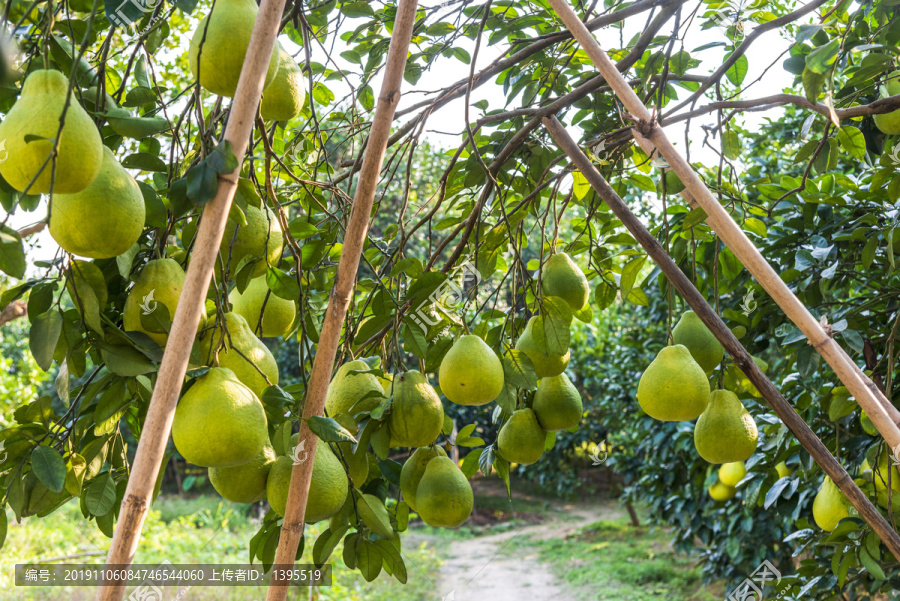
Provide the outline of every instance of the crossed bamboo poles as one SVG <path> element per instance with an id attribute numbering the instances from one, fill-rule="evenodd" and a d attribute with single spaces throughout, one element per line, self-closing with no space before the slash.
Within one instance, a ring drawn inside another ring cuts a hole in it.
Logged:
<path id="1" fill-rule="evenodd" d="M 892 449 L 900 446 L 900 414 L 790 291 L 675 148 L 570 6 L 562 0 L 548 0 L 636 121 L 634 138 L 645 151 L 658 150 L 686 186 L 685 199 L 704 208 L 709 224 L 811 342 L 858 401 Z M 194 336 L 240 172 L 240 164 L 233 173 L 221 177 L 216 197 L 205 206 L 196 244 L 155 387 L 107 561 L 108 565 L 132 563 L 167 443 Z M 344 318 L 351 298 L 376 186 L 397 104 L 416 12 L 417 0 L 400 0 L 382 89 L 376 109 L 336 277 L 311 375 L 299 437 L 316 442 L 304 419 L 322 413 Z M 669 277 L 733 356 L 737 363 L 815 459 L 843 491 L 896 557 L 900 557 L 900 539 L 817 437 L 790 407 L 723 324 L 689 283 L 685 287 L 674 272 Z M 263 0 L 247 54 L 223 139 L 230 142 L 240 162 L 246 151 L 255 113 L 262 90 L 264 73 L 277 35 L 285 0 Z M 294 468 L 275 564 L 292 564 L 303 532 L 303 521 L 314 456 Z M 602 197 L 614 208 L 616 197 L 603 192 L 605 183 L 555 119 L 543 122 Z M 98 591 L 97 601 L 120 601 L 124 593 L 124 582 L 114 582 Z M 288 585 L 276 582 L 269 589 L 267 601 L 284 601 Z M 638 237 L 661 267 L 670 259 L 643 236 Z"/>

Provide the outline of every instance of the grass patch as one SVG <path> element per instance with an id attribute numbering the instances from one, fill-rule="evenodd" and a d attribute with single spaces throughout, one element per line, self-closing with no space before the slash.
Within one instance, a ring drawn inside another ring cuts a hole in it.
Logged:
<path id="1" fill-rule="evenodd" d="M 722 592 L 702 584 L 701 569 L 691 557 L 675 553 L 669 548 L 665 532 L 646 528 L 634 528 L 627 522 L 599 521 L 582 528 L 574 534 L 562 539 L 532 540 L 532 544 L 538 549 L 541 560 L 550 565 L 563 582 L 580 592 L 584 600 L 647 601 L 720 601 Z"/>
<path id="2" fill-rule="evenodd" d="M 147 519 L 135 563 L 156 565 L 166 560 L 175 563 L 246 563 L 248 559 L 248 542 L 258 528 L 258 523 L 249 507 L 210 497 L 198 497 L 189 499 L 163 498 L 157 500 Z M 0 559 L 0 601 L 88 601 L 94 598 L 95 590 L 86 587 L 14 587 L 14 564 L 83 552 L 104 553 L 67 562 L 101 564 L 110 542 L 94 525 L 82 518 L 77 502 L 69 502 L 48 517 L 27 519 L 19 526 L 11 519 L 8 537 Z M 321 601 L 417 601 L 433 597 L 440 561 L 433 547 L 415 543 L 404 535 L 403 552 L 408 574 L 408 584 L 402 585 L 384 572 L 373 583 L 367 583 L 358 572 L 348 570 L 341 559 L 342 546 L 338 546 L 331 559 L 333 566 L 333 586 L 317 589 L 317 599 Z M 259 601 L 265 598 L 265 589 L 261 587 L 195 587 L 180 598 L 184 601 Z M 308 526 L 304 555 L 300 563 L 310 563 L 314 540 L 327 526 L 327 522 Z M 288 600 L 309 600 L 308 589 L 292 589 Z M 166 588 L 165 599 L 175 599 L 178 589 Z"/>

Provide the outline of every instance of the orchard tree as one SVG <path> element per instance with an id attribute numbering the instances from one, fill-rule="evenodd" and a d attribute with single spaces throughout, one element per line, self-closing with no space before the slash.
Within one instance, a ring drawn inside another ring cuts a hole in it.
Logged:
<path id="1" fill-rule="evenodd" d="M 399 8 L 393 2 L 287 2 L 277 43 L 259 74 L 264 86 L 245 154 L 224 139 L 245 58 L 258 8 L 252 0 L 107 2 L 9 0 L 2 9 L 0 201 L 7 214 L 0 226 L 0 269 L 10 278 L 0 298 L 1 322 L 27 318 L 30 350 L 38 367 L 54 377 L 53 393 L 23 399 L 3 431 L 0 503 L 19 519 L 49 514 L 77 496 L 84 517 L 112 537 L 122 504 L 168 340 L 186 276 L 220 179 L 242 165 L 202 314 L 174 419 L 170 451 L 204 468 L 221 496 L 248 504 L 266 498 L 272 508 L 249 544 L 250 556 L 268 568 L 275 558 L 295 464 L 315 451 L 305 521 L 330 521 L 311 547 L 314 562 L 326 563 L 340 542 L 343 561 L 372 581 L 383 570 L 405 582 L 399 539 L 413 512 L 432 526 L 457 527 L 469 517 L 475 472 L 510 483 L 510 470 L 551 475 L 582 443 L 608 436 L 613 465 L 628 479 L 627 496 L 650 504 L 656 518 L 674 526 L 679 547 L 703 543 L 710 575 L 742 581 L 766 558 L 791 573 L 788 596 L 888 590 L 900 572 L 872 530 L 824 480 L 818 468 L 702 324 L 692 326 L 669 282 L 541 125 L 551 115 L 579 136 L 596 168 L 640 217 L 815 432 L 892 520 L 900 478 L 880 437 L 811 346 L 704 221 L 707 215 L 678 196 L 685 186 L 662 159 L 634 144 L 634 120 L 544 0 L 426 3 L 417 9 L 403 80 L 404 97 L 394 121 L 325 403 L 325 413 L 303 420 L 320 441 L 306 448 L 297 435 L 353 206 Z M 900 284 L 895 266 L 900 248 L 896 136 L 900 130 L 900 84 L 892 77 L 900 30 L 890 2 L 702 2 L 640 0 L 574 6 L 630 85 L 681 147 L 692 166 L 798 297 L 830 330 L 888 398 L 896 397 Z M 651 385 L 636 399 L 642 374 L 691 372 L 691 408 Z M 43 222 L 61 249 L 48 259 L 33 261 L 29 233 L 11 227 L 26 212 Z M 712 446 L 697 441 L 691 420 L 710 421 L 714 410 L 748 426 L 738 444 L 711 426 Z M 268 346 L 295 344 L 298 366 L 279 365 Z M 465 76 L 429 90 L 419 80 L 460 67 Z M 455 146 L 436 152 L 428 132 L 451 129 Z M 769 73 L 787 74 L 787 89 L 760 96 Z M 462 119 L 446 125 L 444 114 L 462 106 Z M 806 552 L 798 568 L 789 556 Z M 723 472 L 714 463 L 741 464 Z"/>

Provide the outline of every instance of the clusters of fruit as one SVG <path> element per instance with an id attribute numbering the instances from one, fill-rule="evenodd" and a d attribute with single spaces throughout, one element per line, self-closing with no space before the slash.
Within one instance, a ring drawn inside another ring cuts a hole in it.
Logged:
<path id="1" fill-rule="evenodd" d="M 112 258 L 127 252 L 138 240 L 145 226 L 145 202 L 140 186 L 118 161 L 110 148 L 106 146 L 86 107 L 110 121 L 131 119 L 130 112 L 118 107 L 114 99 L 94 85 L 73 97 L 67 78 L 60 71 L 39 69 L 28 74 L 19 98 L 0 124 L 0 140 L 4 140 L 8 158 L 0 163 L 0 175 L 16 190 L 31 194 L 53 194 L 50 212 L 49 231 L 58 244 L 72 254 L 95 259 Z M 191 70 L 205 89 L 223 96 L 234 95 L 258 10 L 253 0 L 224 0 L 216 3 L 210 15 L 201 22 L 192 39 L 189 58 Z M 306 97 L 300 67 L 277 42 L 269 66 L 260 111 L 264 120 L 287 121 L 300 115 Z"/>
<path id="2" fill-rule="evenodd" d="M 695 448 L 704 460 L 713 464 L 728 464 L 719 469 L 719 479 L 708 491 L 715 500 L 726 500 L 734 497 L 734 487 L 744 476 L 735 477 L 743 468 L 743 463 L 756 451 L 758 432 L 755 422 L 734 391 L 748 392 L 757 397 L 758 393 L 749 381 L 743 382 L 731 371 L 725 379 L 726 388 L 711 391 L 709 376 L 724 360 L 724 348 L 693 311 L 687 311 L 672 331 L 673 344 L 662 349 L 658 355 L 641 376 L 637 395 L 639 404 L 649 416 L 662 421 L 685 421 L 697 419 L 694 429 Z"/>

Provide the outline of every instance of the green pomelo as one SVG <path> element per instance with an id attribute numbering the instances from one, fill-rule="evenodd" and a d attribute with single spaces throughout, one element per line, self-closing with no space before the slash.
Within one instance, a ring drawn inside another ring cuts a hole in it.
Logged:
<path id="1" fill-rule="evenodd" d="M 277 43 L 277 48 L 279 56 L 279 67 L 275 77 L 269 85 L 264 90 L 260 107 L 260 113 L 263 119 L 273 121 L 288 121 L 299 116 L 305 104 L 306 99 L 305 80 L 300 67 L 290 54 Z"/>
<path id="2" fill-rule="evenodd" d="M 394 376 L 391 390 L 392 399 L 389 424 L 391 436 L 391 446 L 414 447 L 422 447 L 433 443 L 440 434 L 443 425 L 444 413 L 440 398 L 425 376 L 418 371 L 412 370 Z"/>
<path id="3" fill-rule="evenodd" d="M 138 331 L 146 334 L 161 346 L 165 345 L 168 337 L 165 331 L 150 331 L 142 325 L 142 314 L 149 310 L 151 314 L 159 305 L 164 306 L 168 313 L 168 321 L 173 320 L 184 282 L 185 274 L 179 263 L 172 259 L 157 259 L 148 262 L 138 276 L 126 300 L 123 313 L 124 331 Z M 206 312 L 204 307 L 198 329 L 206 323 Z"/>
<path id="4" fill-rule="evenodd" d="M 470 484 L 457 465 L 449 457 L 434 457 L 427 465 L 416 490 L 417 513 L 426 524 L 436 527 L 455 528 L 463 524 L 469 517 L 474 506 L 474 495 Z"/>
<path id="5" fill-rule="evenodd" d="M 543 268 L 541 280 L 543 293 L 547 296 L 556 296 L 561 298 L 569 304 L 573 312 L 579 311 L 587 304 L 590 293 L 590 287 L 584 274 L 574 261 L 565 253 L 555 253 L 550 256 Z"/>
<path id="6" fill-rule="evenodd" d="M 568 350 L 563 356 L 550 352 L 546 347 L 545 336 L 541 318 L 533 315 L 529 320 L 524 331 L 516 342 L 515 348 L 528 356 L 532 363 L 536 374 L 539 378 L 552 377 L 561 374 L 566 368 L 570 359 L 570 354 Z"/>
<path id="7" fill-rule="evenodd" d="M 724 348 L 693 311 L 686 311 L 672 331 L 674 344 L 686 346 L 699 366 L 706 372 L 711 372 L 720 364 L 724 357 Z"/>
<path id="8" fill-rule="evenodd" d="M 502 455 L 507 461 L 524 465 L 534 464 L 543 455 L 547 434 L 540 426 L 533 410 L 527 408 L 515 411 L 501 428 L 497 440 L 498 447 Z"/>
<path id="9" fill-rule="evenodd" d="M 443 358 L 439 368 L 439 383 L 442 393 L 451 401 L 460 405 L 475 406 L 484 405 L 494 400 L 502 391 L 504 383 L 504 375 L 502 363 L 495 353 L 480 337 L 473 335 L 464 335 L 457 340 Z"/>
<path id="10" fill-rule="evenodd" d="M 142 193 L 137 183 L 118 162 L 110 149 L 104 146 L 101 170 L 92 183 L 79 192 L 69 194 L 59 193 L 53 196 L 50 209 L 49 231 L 54 240 L 66 251 L 76 255 L 98 259 L 115 257 L 129 250 L 138 240 L 143 230 L 145 219 L 145 207 Z"/>
<path id="11" fill-rule="evenodd" d="M 186 461 L 205 467 L 229 467 L 249 462 L 259 455 L 268 441 L 267 422 L 263 406 L 250 389 L 240 382 L 231 370 L 220 368 L 211 368 L 207 373 L 199 377 L 179 401 L 173 420 L 172 435 L 176 448 Z"/>
<path id="12" fill-rule="evenodd" d="M 447 457 L 446 453 L 441 446 L 418 448 L 406 461 L 401 469 L 400 480 L 400 487 L 403 498 L 412 510 L 416 512 L 416 491 L 424 473 L 428 463 L 436 457 Z"/>
<path id="13" fill-rule="evenodd" d="M 191 73 L 200 80 L 200 85 L 214 94 L 229 97 L 234 96 L 258 12 L 258 5 L 252 0 L 216 0 L 210 14 L 201 20 L 191 39 L 188 56 Z M 272 82 L 278 69 L 278 51 L 275 47 L 268 64 L 264 87 Z"/>
<path id="14" fill-rule="evenodd" d="M 207 364 L 227 368 L 234 372 L 238 379 L 253 391 L 260 400 L 268 385 L 277 385 L 279 381 L 279 373 L 277 364 L 270 350 L 253 334 L 245 319 L 232 311 L 224 315 L 225 327 L 214 324 L 215 316 L 211 318 L 210 329 L 201 334 L 201 359 Z"/>
<path id="15" fill-rule="evenodd" d="M 34 195 L 50 193 L 52 180 L 54 194 L 72 194 L 85 189 L 99 174 L 103 160 L 103 147 L 101 137 L 91 118 L 77 102 L 70 102 L 66 110 L 69 81 L 61 72 L 53 70 L 36 70 L 27 77 L 20 96 L 0 124 L 0 140 L 4 141 L 7 157 L 0 165 L 0 175 L 16 190 Z M 55 161 L 49 160 L 58 134 L 59 140 Z M 65 109 L 65 121 L 60 134 L 60 117 Z"/>
<path id="16" fill-rule="evenodd" d="M 340 461 L 334 454 L 326 443 L 317 438 L 317 444 L 305 515 L 305 523 L 315 523 L 329 518 L 341 510 L 349 492 L 349 483 Z M 293 466 L 292 458 L 285 456 L 277 458 L 271 469 L 267 483 L 267 498 L 273 510 L 279 515 L 284 517 Z"/>
<path id="17" fill-rule="evenodd" d="M 583 413 L 582 397 L 565 373 L 557 376 L 542 378 L 539 383 L 532 408 L 542 429 L 548 431 L 567 430 L 576 426 L 580 423 Z"/>
<path id="18" fill-rule="evenodd" d="M 652 418 L 663 421 L 685 421 L 697 418 L 706 407 L 710 396 L 709 384 L 705 373 L 693 358 L 687 348 L 681 345 L 676 345 L 663 348 L 641 376 L 638 386 L 637 396 L 640 406 Z"/>
<path id="19" fill-rule="evenodd" d="M 750 458 L 756 449 L 758 437 L 757 427 L 752 417 L 746 410 L 734 393 L 726 390 L 716 390 L 711 393 L 708 406 L 698 420 L 694 429 L 694 440 L 697 451 L 704 460 L 712 464 L 742 462 Z"/>
<path id="20" fill-rule="evenodd" d="M 260 317 L 262 313 L 261 336 L 266 337 L 279 337 L 287 333 L 294 321 L 296 313 L 296 307 L 294 302 L 282 298 L 270 291 L 264 277 L 259 277 L 251 280 L 242 295 L 236 288 L 229 294 L 229 301 L 232 305 L 232 311 L 245 319 L 254 333 L 260 334 Z"/>
<path id="21" fill-rule="evenodd" d="M 276 458 L 275 452 L 267 443 L 262 452 L 250 462 L 235 466 L 218 468 L 210 468 L 208 473 L 210 482 L 218 493 L 227 500 L 238 503 L 254 503 L 266 498 L 266 484 L 269 472 Z"/>
<path id="22" fill-rule="evenodd" d="M 365 373 L 352 374 L 348 372 L 359 371 L 367 371 L 371 369 L 363 360 L 355 360 L 344 364 L 336 372 L 328 389 L 325 406 L 329 416 L 334 417 L 343 413 L 350 412 L 358 402 L 365 398 L 365 401 L 355 408 L 355 412 L 371 410 L 384 400 L 384 390 L 376 375 Z"/>

